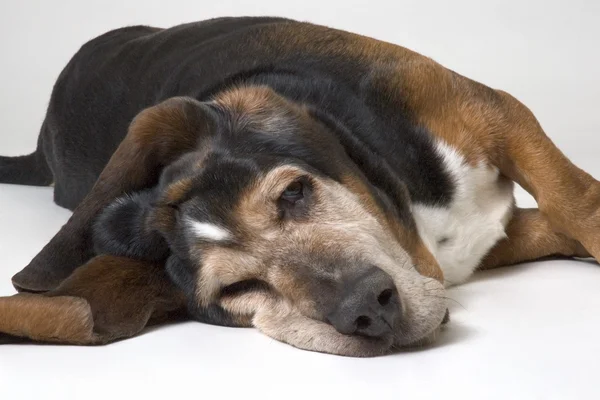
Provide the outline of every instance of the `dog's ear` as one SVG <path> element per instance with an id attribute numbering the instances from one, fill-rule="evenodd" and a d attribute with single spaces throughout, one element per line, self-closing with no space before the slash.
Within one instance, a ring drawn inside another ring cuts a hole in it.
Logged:
<path id="1" fill-rule="evenodd" d="M 72 216 L 60 231 L 26 267 L 12 278 L 13 284 L 19 291 L 47 291 L 55 288 L 77 268 L 93 257 L 92 227 L 99 214 L 116 198 L 125 194 L 159 185 L 158 181 L 161 171 L 185 154 L 205 147 L 207 141 L 216 131 L 219 120 L 219 113 L 215 112 L 213 106 L 188 97 L 174 97 L 141 111 L 130 124 L 128 132 L 115 151 L 90 191 L 77 207 Z"/>
<path id="2" fill-rule="evenodd" d="M 148 189 L 123 196 L 116 199 L 104 209 L 95 221 L 93 228 L 94 251 L 98 254 L 107 254 L 115 256 L 122 256 L 145 261 L 163 261 L 169 256 L 169 248 L 166 241 L 158 231 L 153 228 L 150 222 L 152 209 L 157 196 L 157 189 Z"/>
<path id="3" fill-rule="evenodd" d="M 9 297 L 0 297 L 0 343 L 10 343 L 21 340 L 88 345 L 106 343 L 138 334 L 148 325 L 178 320 L 185 317 L 185 298 L 167 277 L 162 264 L 112 256 L 97 256 L 76 270 L 55 289 L 43 294 L 22 293 Z"/>

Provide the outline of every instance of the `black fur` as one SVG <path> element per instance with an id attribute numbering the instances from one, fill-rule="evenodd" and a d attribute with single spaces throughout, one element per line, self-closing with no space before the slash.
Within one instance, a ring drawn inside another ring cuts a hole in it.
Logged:
<path id="1" fill-rule="evenodd" d="M 279 50 L 276 43 L 267 43 L 260 40 L 261 29 L 268 25 L 298 24 L 298 22 L 276 18 L 222 18 L 163 29 L 140 26 L 123 28 L 109 32 L 85 44 L 64 69 L 55 85 L 45 121 L 40 134 L 43 145 L 25 164 L 32 170 L 27 173 L 17 172 L 5 158 L 0 163 L 0 182 L 45 184 L 48 180 L 48 171 L 52 170 L 55 183 L 55 202 L 72 210 L 91 188 L 102 169 L 126 133 L 129 122 L 142 109 L 174 95 L 185 95 L 204 100 L 233 84 L 244 82 L 267 84 L 286 97 L 309 104 L 325 122 L 332 120 L 345 129 L 336 129 L 342 143 L 371 181 L 386 193 L 397 179 L 406 185 L 413 201 L 440 204 L 448 202 L 452 194 L 452 183 L 442 169 L 427 132 L 411 123 L 411 116 L 394 106 L 374 90 L 372 82 L 377 79 L 367 64 L 336 54 L 327 57 Z M 345 40 L 333 34 L 323 39 L 329 42 Z"/>
<path id="2" fill-rule="evenodd" d="M 217 304 L 211 304 L 205 307 L 201 307 L 197 302 L 195 289 L 196 289 L 197 274 L 198 270 L 188 261 L 173 254 L 167 260 L 165 268 L 168 275 L 172 282 L 174 282 L 185 295 L 188 300 L 187 309 L 190 316 L 198 321 L 215 325 L 228 326 L 239 326 L 229 313 Z"/>
<path id="3" fill-rule="evenodd" d="M 156 197 L 156 190 L 152 189 L 138 192 L 124 197 L 114 202 L 100 214 L 94 224 L 93 233 L 94 251 L 98 254 L 107 254 L 126 257 L 148 261 L 164 261 L 170 253 L 167 243 L 161 234 L 149 225 L 149 215 Z"/>
<path id="4" fill-rule="evenodd" d="M 409 201 L 439 205 L 447 204 L 453 195 L 453 184 L 443 168 L 429 132 L 413 123 L 411 115 L 376 89 L 377 76 L 385 71 L 372 71 L 371 65 L 335 52 L 327 55 L 281 49 L 278 44 L 261 39 L 262 30 L 277 25 L 285 35 L 285 27 L 299 22 L 275 18 L 222 18 L 163 29 L 141 26 L 118 29 L 98 37 L 85 44 L 62 71 L 55 85 L 35 153 L 21 158 L 0 158 L 0 183 L 46 184 L 55 181 L 55 203 L 73 210 L 89 191 L 124 136 L 131 121 L 141 110 L 174 96 L 188 96 L 203 101 L 236 84 L 265 85 L 292 101 L 306 105 L 313 118 L 310 126 L 303 126 L 310 134 L 273 135 L 260 132 L 230 132 L 227 117 L 215 109 L 211 156 L 203 162 L 202 173 L 192 172 L 196 156 L 191 152 L 164 169 L 158 187 L 148 191 L 133 194 L 123 202 L 111 206 L 97 218 L 94 230 L 95 253 L 106 253 L 156 261 L 165 260 L 168 275 L 190 298 L 194 297 L 197 270 L 186 257 L 187 245 L 184 232 L 157 232 L 148 227 L 147 220 L 156 192 L 172 181 L 188 174 L 194 179 L 191 191 L 175 207 L 200 220 L 223 224 L 236 233 L 229 212 L 239 194 L 261 173 L 281 164 L 298 164 L 312 173 L 340 180 L 342 171 L 327 149 L 341 149 L 348 156 L 357 172 L 364 175 L 381 207 L 396 215 L 408 226 L 412 224 Z M 217 306 L 201 309 L 192 301 L 189 311 L 199 320 L 231 326 L 234 322 Z M 333 31 L 313 46 L 327 46 L 337 41 L 343 45 L 344 37 Z M 86 249 L 80 249 L 83 258 L 89 258 Z"/>
<path id="5" fill-rule="evenodd" d="M 53 182 L 53 176 L 51 171 L 45 158 L 42 146 L 43 135 L 38 136 L 38 145 L 37 150 L 33 153 L 28 155 L 13 157 L 0 156 L 0 183 L 17 184 L 39 186 L 47 186 Z M 42 133 L 46 127 L 42 125 Z"/>

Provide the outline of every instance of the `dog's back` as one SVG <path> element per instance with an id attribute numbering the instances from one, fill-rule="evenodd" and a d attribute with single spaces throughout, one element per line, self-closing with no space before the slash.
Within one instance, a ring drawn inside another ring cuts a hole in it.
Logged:
<path id="1" fill-rule="evenodd" d="M 112 30 L 89 41 L 76 53 L 61 73 L 54 86 L 44 122 L 41 128 L 36 151 L 29 155 L 17 157 L 0 157 L 0 183 L 47 186 L 53 183 L 55 187 L 54 197 L 57 204 L 73 210 L 89 191 L 116 148 L 126 134 L 128 125 L 136 114 L 143 109 L 173 95 L 198 95 L 198 84 L 211 82 L 210 77 L 196 76 L 193 82 L 178 82 L 174 76 L 181 73 L 182 61 L 189 55 L 189 51 L 226 34 L 230 34 L 254 26 L 283 20 L 279 18 L 221 18 L 178 26 L 169 30 L 145 26 L 133 26 Z"/>
<path id="2" fill-rule="evenodd" d="M 109 32 L 85 44 L 64 69 L 55 86 L 40 136 L 38 150 L 33 154 L 20 159 L 2 159 L 0 166 L 0 182 L 21 183 L 45 185 L 55 182 L 55 203 L 73 210 L 89 191 L 126 132 L 130 121 L 143 109 L 173 96 L 187 96 L 204 101 L 228 87 L 243 84 L 266 85 L 282 95 L 329 116 L 349 128 L 353 138 L 339 138 L 361 153 L 354 156 L 373 159 L 367 164 L 377 169 L 381 158 L 385 159 L 406 184 L 414 199 L 439 204 L 447 200 L 450 188 L 430 138 L 411 122 L 409 116 L 395 105 L 392 97 L 374 88 L 380 80 L 381 65 L 375 70 L 371 57 L 385 64 L 385 55 L 379 58 L 372 48 L 377 41 L 334 29 L 278 18 L 223 18 L 162 29 L 142 26 L 125 28 Z M 427 170 L 431 184 L 423 185 L 417 171 Z M 370 171 L 378 179 L 386 175 L 380 171 Z M 412 53 L 398 46 L 393 46 L 396 51 Z M 16 168 L 5 168 L 12 163 Z M 358 139 L 359 145 L 350 144 Z"/>

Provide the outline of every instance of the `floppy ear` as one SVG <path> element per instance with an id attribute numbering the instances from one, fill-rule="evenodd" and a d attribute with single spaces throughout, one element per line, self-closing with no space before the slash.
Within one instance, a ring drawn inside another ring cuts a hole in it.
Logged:
<path id="1" fill-rule="evenodd" d="M 15 342 L 22 338 L 36 341 L 72 344 L 101 344 L 135 335 L 142 331 L 145 326 L 186 317 L 185 300 L 182 294 L 167 277 L 161 263 L 154 263 L 113 256 L 97 256 L 79 268 L 55 289 L 44 294 L 21 293 L 10 297 L 0 297 L 0 343 Z"/>
<path id="2" fill-rule="evenodd" d="M 150 223 L 150 215 L 157 196 L 157 189 L 149 189 L 120 197 L 116 199 L 103 210 L 94 223 L 93 234 L 94 249 L 97 254 L 107 254 L 117 256 L 122 256 L 140 260 L 153 261 L 165 261 L 169 254 L 169 248 L 165 240 L 158 231 L 153 228 Z"/>
<path id="3" fill-rule="evenodd" d="M 101 211 L 116 198 L 125 194 L 156 186 L 161 171 L 184 154 L 202 148 L 213 133 L 219 117 L 209 105 L 186 97 L 175 97 L 141 111 L 131 123 L 127 134 L 114 153 L 91 190 L 77 207 L 69 220 L 54 237 L 26 267 L 12 278 L 16 290 L 37 292 L 51 290 L 56 287 L 78 267 L 94 256 L 91 237 L 93 222 Z"/>

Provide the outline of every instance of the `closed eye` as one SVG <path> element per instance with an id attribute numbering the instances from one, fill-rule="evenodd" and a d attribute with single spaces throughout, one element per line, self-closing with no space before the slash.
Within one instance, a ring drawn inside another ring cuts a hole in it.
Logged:
<path id="1" fill-rule="evenodd" d="M 281 195 L 281 199 L 291 204 L 295 204 L 298 201 L 304 198 L 304 186 L 303 182 L 299 181 L 295 181 L 286 188 Z"/>
<path id="2" fill-rule="evenodd" d="M 220 293 L 221 297 L 224 297 L 240 295 L 246 293 L 258 291 L 270 291 L 270 286 L 266 282 L 256 279 L 248 279 L 231 284 L 223 288 Z"/>
<path id="3" fill-rule="evenodd" d="M 301 177 L 288 185 L 285 190 L 281 193 L 277 203 L 279 210 L 279 215 L 281 219 L 287 218 L 298 219 L 307 217 L 312 196 L 313 187 L 310 178 L 306 177 Z"/>

